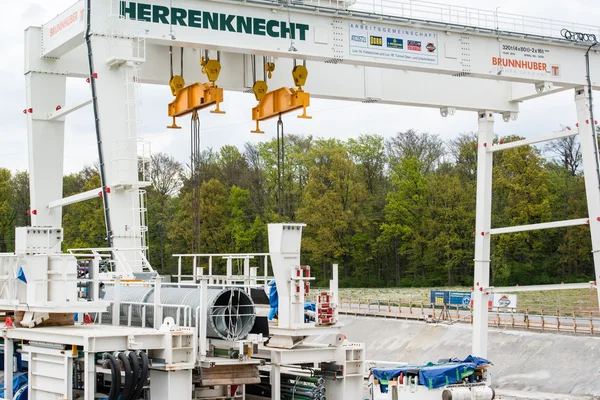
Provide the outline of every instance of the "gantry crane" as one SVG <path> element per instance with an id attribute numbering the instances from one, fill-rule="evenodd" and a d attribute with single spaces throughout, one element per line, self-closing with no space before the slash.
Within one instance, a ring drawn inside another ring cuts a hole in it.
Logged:
<path id="1" fill-rule="evenodd" d="M 435 108 L 445 117 L 453 116 L 457 110 L 472 112 L 479 123 L 477 197 L 475 236 L 474 323 L 473 355 L 487 356 L 487 295 L 506 288 L 490 288 L 490 237 L 494 234 L 586 224 L 590 226 L 596 274 L 592 281 L 574 286 L 593 287 L 600 278 L 600 196 L 595 125 L 590 106 L 592 90 L 600 89 L 600 56 L 594 47 L 595 37 L 561 33 L 562 23 L 465 9 L 464 14 L 452 14 L 452 6 L 427 13 L 413 1 L 410 10 L 399 1 L 390 11 L 376 2 L 369 4 L 345 0 L 266 1 L 204 0 L 80 1 L 42 27 L 31 27 L 26 30 L 25 74 L 27 83 L 27 113 L 30 160 L 32 226 L 61 227 L 62 206 L 101 195 L 105 198 L 107 221 L 111 220 L 108 237 L 121 254 L 120 271 L 133 276 L 151 269 L 143 256 L 144 242 L 140 192 L 147 183 L 138 173 L 137 85 L 147 83 L 170 85 L 174 98 L 165 115 L 176 128 L 175 118 L 192 113 L 195 119 L 206 106 L 218 113 L 227 91 L 254 92 L 258 104 L 247 113 L 256 123 L 255 132 L 260 132 L 259 121 L 300 110 L 306 119 L 311 97 Z M 518 227 L 491 228 L 492 159 L 496 151 L 578 134 L 581 141 L 588 209 L 588 218 Z M 90 103 L 96 107 L 99 133 L 98 143 L 104 170 L 103 188 L 63 199 L 64 116 Z M 507 144 L 493 145 L 496 115 L 506 122 L 517 119 L 521 102 L 569 90 L 574 94 L 578 129 Z M 95 87 L 92 99 L 76 104 L 66 104 L 66 77 L 85 78 Z M 173 48 L 181 48 L 179 63 L 186 76 L 173 75 Z M 586 71 L 585 55 L 589 56 L 590 71 Z"/>

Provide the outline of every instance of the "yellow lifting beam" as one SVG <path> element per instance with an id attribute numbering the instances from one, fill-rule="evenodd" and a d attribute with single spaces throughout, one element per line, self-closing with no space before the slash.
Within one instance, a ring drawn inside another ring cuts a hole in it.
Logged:
<path id="1" fill-rule="evenodd" d="M 259 129 L 259 121 L 265 120 L 302 108 L 303 113 L 297 117 L 309 119 L 313 117 L 306 115 L 306 110 L 310 103 L 310 94 L 298 89 L 283 87 L 264 94 L 258 105 L 252 109 L 252 118 L 256 123 L 256 130 L 250 131 L 253 133 L 265 133 Z"/>
<path id="2" fill-rule="evenodd" d="M 215 104 L 216 108 L 210 113 L 226 114 L 218 108 L 223 100 L 223 89 L 215 86 L 210 83 L 195 83 L 179 90 L 173 102 L 168 105 L 168 115 L 173 118 L 173 124 L 167 128 L 181 129 L 175 122 L 175 117 L 180 117 Z"/>

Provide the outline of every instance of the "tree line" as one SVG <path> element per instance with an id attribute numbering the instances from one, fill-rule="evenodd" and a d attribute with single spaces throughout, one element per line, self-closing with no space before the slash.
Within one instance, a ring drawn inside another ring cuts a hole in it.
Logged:
<path id="1" fill-rule="evenodd" d="M 171 254 L 188 253 L 194 240 L 192 204 L 197 204 L 200 212 L 200 253 L 268 252 L 267 223 L 285 221 L 306 223 L 302 245 L 302 262 L 312 266 L 314 276 L 322 283 L 329 279 L 331 263 L 339 263 L 341 285 L 358 287 L 472 285 L 473 271 L 477 150 L 475 133 L 464 134 L 445 142 L 436 135 L 408 130 L 386 139 L 378 135 L 364 135 L 345 141 L 287 134 L 285 140 L 284 168 L 278 168 L 277 142 L 247 143 L 243 149 L 227 145 L 217 150 L 207 149 L 201 153 L 196 166 L 200 179 L 199 202 L 194 202 L 189 166 L 161 153 L 153 155 L 147 166 L 151 182 L 147 192 L 149 259 L 154 268 L 163 273 L 174 273 L 176 262 Z M 555 141 L 545 147 L 526 146 L 495 153 L 492 228 L 585 217 L 587 212 L 579 143 L 575 137 Z M 589 280 L 594 277 L 589 226 L 575 227 L 497 235 L 492 238 L 492 281 L 494 285 L 535 284 Z M 28 174 L 0 169 L 0 252 L 13 250 L 14 227 L 28 224 Z M 65 248 L 106 246 L 102 201 L 98 199 L 64 207 Z M 101 183 L 96 167 L 86 167 L 81 171 L 64 177 L 64 197 L 98 187 Z M 495 139 L 506 142 L 522 139 L 516 135 Z"/>

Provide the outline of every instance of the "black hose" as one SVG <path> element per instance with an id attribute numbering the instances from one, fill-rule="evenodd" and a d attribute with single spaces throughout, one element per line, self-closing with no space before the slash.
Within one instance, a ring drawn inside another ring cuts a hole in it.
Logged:
<path id="1" fill-rule="evenodd" d="M 134 379 L 132 375 L 132 368 L 129 359 L 125 354 L 121 352 L 118 355 L 119 360 L 121 361 L 124 367 L 125 371 L 125 379 L 124 388 L 120 398 L 120 400 L 130 400 L 133 389 Z"/>
<path id="2" fill-rule="evenodd" d="M 135 352 L 129 352 L 128 356 L 130 360 L 132 368 L 132 374 L 134 383 L 132 389 L 132 395 L 128 398 L 131 400 L 138 400 L 135 396 L 138 389 L 143 383 L 140 372 L 140 361 Z"/>
<path id="3" fill-rule="evenodd" d="M 117 360 L 112 354 L 106 354 L 110 362 L 111 376 L 111 386 L 108 398 L 108 400 L 117 400 L 119 395 L 120 395 L 121 377 L 119 362 Z"/>
<path id="4" fill-rule="evenodd" d="M 593 90 L 591 78 L 590 64 L 589 53 L 591 49 L 595 46 L 599 44 L 596 39 L 595 35 L 590 35 L 593 36 L 594 43 L 589 46 L 585 55 L 586 65 L 586 78 L 588 86 L 589 108 L 590 119 L 590 123 L 592 128 L 592 134 L 594 146 L 595 159 L 596 163 L 596 173 L 600 181 L 600 162 L 598 148 L 598 137 L 596 129 L 596 125 L 594 117 L 593 104 Z"/>
<path id="5" fill-rule="evenodd" d="M 146 353 L 142 351 L 138 351 L 137 355 L 142 361 L 142 366 L 141 373 L 138 385 L 137 384 L 136 390 L 132 398 L 133 400 L 137 400 L 140 396 L 147 381 L 149 372 L 149 362 L 148 357 Z"/>

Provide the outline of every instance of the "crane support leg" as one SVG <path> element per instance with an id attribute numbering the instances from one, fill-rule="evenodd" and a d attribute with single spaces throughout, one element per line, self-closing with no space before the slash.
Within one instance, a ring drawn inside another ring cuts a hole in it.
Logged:
<path id="1" fill-rule="evenodd" d="M 480 111 L 478 115 L 478 144 L 477 167 L 477 201 L 476 214 L 474 276 L 475 276 L 474 289 L 472 294 L 473 304 L 473 344 L 472 355 L 487 358 L 488 326 L 488 296 L 484 289 L 489 287 L 490 267 L 490 237 L 492 202 L 492 179 L 493 153 L 487 151 L 487 147 L 491 147 L 494 136 L 494 114 L 490 111 Z"/>
<path id="2" fill-rule="evenodd" d="M 579 126 L 579 138 L 581 145 L 582 160 L 583 164 L 586 194 L 591 235 L 593 259 L 595 268 L 595 277 L 598 299 L 600 303 L 600 290 L 598 290 L 597 283 L 600 282 L 600 178 L 598 154 L 597 135 L 595 131 L 595 124 L 590 115 L 590 102 L 589 91 L 583 87 L 575 89 L 575 101 L 577 112 L 577 118 Z"/>
<path id="3" fill-rule="evenodd" d="M 143 247 L 141 232 L 140 203 L 139 188 L 147 184 L 140 181 L 137 129 L 138 114 L 136 85 L 138 84 L 137 73 L 138 66 L 132 62 L 126 62 L 117 66 L 111 66 L 105 62 L 109 57 L 111 46 L 110 38 L 93 35 L 90 40 L 94 50 L 93 71 L 97 74 L 96 83 L 98 115 L 102 137 L 101 146 L 106 159 L 105 163 L 106 185 L 112 189 L 107 195 L 110 199 L 110 219 L 117 222 L 112 226 L 113 246 L 126 252 L 125 258 L 133 267 L 134 272 L 141 272 L 141 264 L 133 259 L 137 256 L 137 250 Z M 123 46 L 132 45 L 131 41 L 123 40 Z"/>
<path id="4" fill-rule="evenodd" d="M 304 112 L 297 118 L 313 118 L 306 114 L 306 110 L 310 103 L 310 95 L 309 93 L 291 88 L 282 87 L 273 91 L 266 93 L 257 106 L 252 109 L 252 118 L 256 123 L 256 130 L 252 131 L 254 133 L 265 133 L 259 129 L 259 121 L 265 120 L 302 108 Z"/>
<path id="5" fill-rule="evenodd" d="M 27 99 L 27 107 L 24 111 L 27 115 L 29 155 L 31 212 L 31 220 L 32 226 L 41 226 L 62 227 L 62 208 L 49 209 L 47 205 L 52 201 L 62 198 L 63 183 L 64 135 L 65 122 L 60 120 L 50 121 L 39 118 L 55 111 L 58 106 L 64 107 L 66 96 L 66 75 L 59 75 L 31 72 L 26 75 Z"/>

